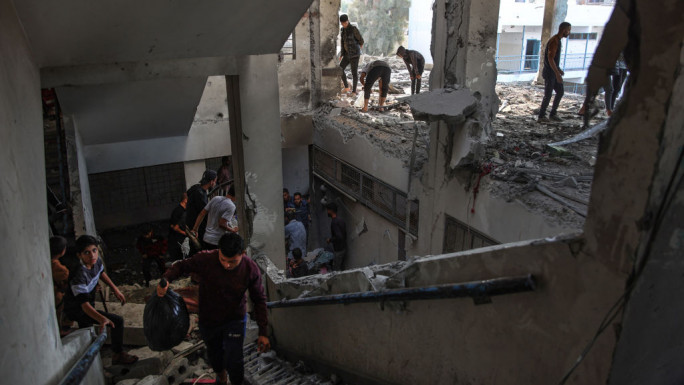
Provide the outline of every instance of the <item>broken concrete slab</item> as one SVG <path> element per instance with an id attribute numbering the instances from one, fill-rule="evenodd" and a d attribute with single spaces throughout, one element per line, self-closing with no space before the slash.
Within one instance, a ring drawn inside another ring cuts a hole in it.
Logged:
<path id="1" fill-rule="evenodd" d="M 466 118 L 476 112 L 479 104 L 478 100 L 472 95 L 470 90 L 464 88 L 460 89 L 445 88 L 443 89 L 437 89 L 433 91 L 414 95 L 400 100 L 409 104 L 410 108 L 415 120 L 428 121 L 426 122 L 444 121 L 450 124 L 459 124 L 464 122 Z"/>
<path id="2" fill-rule="evenodd" d="M 193 373 L 189 368 L 189 363 L 187 358 L 180 358 L 171 362 L 171 364 L 164 370 L 162 375 L 168 382 L 168 384 L 177 384 L 181 383 Z"/>
<path id="3" fill-rule="evenodd" d="M 149 375 L 138 382 L 136 385 L 169 385 L 169 383 L 166 378 L 162 375 Z"/>
<path id="4" fill-rule="evenodd" d="M 177 354 L 187 349 L 192 348 L 195 344 L 192 343 L 188 341 L 183 341 L 178 345 L 172 348 L 172 352 L 175 354 Z"/>
<path id="5" fill-rule="evenodd" d="M 576 179 L 574 177 L 570 176 L 571 177 L 566 178 L 554 183 L 554 185 L 561 187 L 563 186 L 567 187 L 578 188 L 578 183 Z"/>
<path id="6" fill-rule="evenodd" d="M 129 350 L 128 353 L 139 357 L 139 360 L 144 360 L 150 358 L 158 358 L 161 362 L 162 367 L 166 366 L 170 363 L 174 356 L 174 352 L 170 351 L 162 351 L 160 352 L 156 351 L 152 351 L 149 347 L 145 346 L 140 348 L 134 349 Z"/>
<path id="7" fill-rule="evenodd" d="M 117 383 L 123 380 L 130 379 L 140 379 L 150 375 L 156 375 L 162 372 L 164 365 L 159 357 L 153 357 L 137 361 L 137 362 L 131 365 L 112 365 L 106 369 L 112 376 L 113 383 Z"/>
<path id="8" fill-rule="evenodd" d="M 347 293 L 356 292 L 360 292 L 372 290 L 373 286 L 365 273 L 361 270 L 351 270 L 337 273 L 333 275 L 327 280 L 317 289 L 311 292 L 309 296 L 326 295 Z"/>
<path id="9" fill-rule="evenodd" d="M 137 379 L 128 379 L 117 382 L 116 381 L 116 385 L 135 385 L 141 380 Z"/>
<path id="10" fill-rule="evenodd" d="M 561 146 L 577 142 L 591 137 L 599 133 L 604 130 L 607 126 L 608 120 L 604 120 L 606 121 L 601 122 L 569 139 L 558 142 L 548 144 L 548 146 Z"/>
<path id="11" fill-rule="evenodd" d="M 122 316 L 124 319 L 124 345 L 142 346 L 146 346 L 147 342 L 144 335 L 143 326 L 143 316 L 145 304 L 128 303 L 124 305 L 114 302 L 107 302 L 107 308 L 109 312 Z M 98 310 L 104 310 L 102 303 L 96 301 L 95 308 Z M 111 337 L 108 336 L 107 343 L 111 343 Z"/>

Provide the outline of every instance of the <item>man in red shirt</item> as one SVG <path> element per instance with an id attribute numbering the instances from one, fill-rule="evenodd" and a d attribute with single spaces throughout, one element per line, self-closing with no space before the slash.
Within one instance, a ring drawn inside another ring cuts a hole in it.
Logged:
<path id="1" fill-rule="evenodd" d="M 244 379 L 244 369 L 243 346 L 246 323 L 246 299 L 245 292 L 249 291 L 250 298 L 254 304 L 254 313 L 259 328 L 258 351 L 263 352 L 270 350 L 270 343 L 267 334 L 267 318 L 266 297 L 263 290 L 260 270 L 254 261 L 245 255 L 243 240 L 237 233 L 226 233 L 219 240 L 218 249 L 199 252 L 192 257 L 174 264 L 164 275 L 169 282 L 186 274 L 194 273 L 200 276 L 199 299 L 199 324 L 200 332 L 205 343 L 210 363 L 217 376 L 217 384 L 227 384 L 228 376 L 232 385 L 242 384 Z M 168 284 L 164 287 L 158 286 L 157 295 L 164 296 L 168 288 Z"/>

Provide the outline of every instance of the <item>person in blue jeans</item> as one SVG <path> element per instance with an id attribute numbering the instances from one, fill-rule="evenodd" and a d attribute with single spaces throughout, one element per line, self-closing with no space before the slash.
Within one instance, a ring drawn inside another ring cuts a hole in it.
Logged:
<path id="1" fill-rule="evenodd" d="M 545 81 L 545 88 L 544 95 L 538 117 L 538 122 L 545 122 L 554 121 L 559 122 L 564 120 L 557 115 L 557 110 L 564 93 L 563 79 L 564 71 L 559 68 L 560 57 L 562 49 L 562 38 L 568 37 L 571 31 L 571 25 L 567 22 L 561 23 L 557 34 L 550 38 L 546 45 L 544 53 L 544 66 L 542 72 L 542 76 Z M 548 119 L 546 113 L 553 92 L 556 93 Z"/>
<path id="2" fill-rule="evenodd" d="M 267 317 L 266 298 L 263 288 L 260 269 L 255 262 L 245 255 L 243 239 L 237 233 L 227 233 L 220 237 L 217 250 L 205 250 L 172 265 L 163 276 L 168 282 L 161 281 L 157 289 L 157 295 L 162 297 L 166 294 L 169 282 L 186 274 L 193 273 L 200 276 L 199 297 L 199 327 L 202 338 L 206 346 L 210 365 L 216 374 L 218 384 L 227 384 L 228 378 L 233 385 L 243 384 L 244 379 L 243 343 L 245 335 L 246 315 L 246 291 L 254 305 L 254 316 L 259 328 L 259 335 L 257 343 L 259 353 L 270 350 L 270 344 L 267 334 L 268 321 Z"/>

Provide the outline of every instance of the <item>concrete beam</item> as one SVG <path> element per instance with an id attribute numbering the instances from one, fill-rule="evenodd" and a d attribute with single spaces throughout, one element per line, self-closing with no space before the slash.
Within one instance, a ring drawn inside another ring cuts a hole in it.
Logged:
<path id="1" fill-rule="evenodd" d="M 41 88 L 51 88 L 63 86 L 79 86 L 96 85 L 171 78 L 204 78 L 215 75 L 230 75 L 237 74 L 237 58 L 233 56 L 215 57 L 184 59 L 116 63 L 51 67 L 40 68 Z"/>

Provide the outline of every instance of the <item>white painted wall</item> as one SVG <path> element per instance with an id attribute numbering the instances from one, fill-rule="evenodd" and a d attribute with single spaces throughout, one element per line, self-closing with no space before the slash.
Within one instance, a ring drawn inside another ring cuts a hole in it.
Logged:
<path id="1" fill-rule="evenodd" d="M 405 192 L 408 185 L 408 167 L 404 167 L 402 160 L 378 150 L 378 147 L 369 141 L 365 136 L 357 135 L 344 138 L 338 129 L 327 127 L 324 129 L 314 128 L 314 144 L 369 174 L 398 189 Z"/>
<path id="2" fill-rule="evenodd" d="M 188 189 L 192 186 L 198 183 L 201 179 L 203 174 L 206 169 L 206 164 L 204 160 L 198 160 L 194 161 L 189 161 L 184 163 L 184 167 L 186 184 L 186 189 Z"/>
<path id="3" fill-rule="evenodd" d="M 409 10 L 408 45 L 408 49 L 420 51 L 419 52 L 424 56 L 426 63 L 433 63 L 430 47 L 432 36 L 432 6 L 433 0 L 412 0 Z"/>
<path id="4" fill-rule="evenodd" d="M 193 122 L 187 136 L 180 136 L 85 146 L 84 150 L 88 171 L 95 173 L 171 163 L 189 161 L 227 155 L 231 153 L 226 93 L 225 76 L 213 76 L 208 79 Z"/>
<path id="5" fill-rule="evenodd" d="M 537 0 L 533 2 L 518 3 L 513 0 L 500 0 L 499 25 L 499 33 L 506 26 L 542 26 L 544 6 L 544 0 Z M 569 0 L 566 21 L 570 22 L 573 26 L 604 26 L 613 10 L 613 6 L 595 5 L 578 5 L 574 0 Z"/>
<path id="6" fill-rule="evenodd" d="M 299 192 L 306 195 L 309 191 L 309 178 L 310 172 L 308 146 L 298 146 L 300 147 L 286 148 L 282 149 L 283 184 L 283 188 L 288 188 L 292 196 L 295 192 Z"/>
<path id="7" fill-rule="evenodd" d="M 2 175 L 0 183 L 0 237 L 3 243 L 3 267 L 0 271 L 0 280 L 7 290 L 0 298 L 0 371 L 3 383 L 41 384 L 56 383 L 61 377 L 70 358 L 62 346 L 57 326 L 48 247 L 49 231 L 46 206 L 45 171 L 41 98 L 39 71 L 11 0 L 0 0 L 0 46 L 2 50 L 0 57 L 0 135 L 3 149 L 0 153 L 0 171 Z"/>
<path id="8" fill-rule="evenodd" d="M 531 70 L 527 73 L 506 73 L 511 71 L 520 70 L 519 57 L 526 54 L 527 39 L 541 40 L 544 9 L 544 0 L 534 0 L 523 3 L 518 3 L 513 0 L 501 0 L 500 5 L 498 32 L 498 56 L 500 57 L 498 64 L 499 74 L 497 78 L 498 82 L 521 81 L 529 81 L 536 78 L 536 71 Z M 586 53 L 589 58 L 585 63 L 588 67 L 594 51 L 603 34 L 604 26 L 613 10 L 613 6 L 595 5 L 579 5 L 574 1 L 568 1 L 568 10 L 566 20 L 572 24 L 572 33 L 597 33 L 597 38 L 593 40 L 564 39 L 561 57 L 561 67 L 563 67 L 565 54 L 576 55 L 582 55 Z M 582 82 L 587 72 L 580 70 L 571 72 L 566 71 L 566 80 L 574 79 L 578 82 Z M 582 63 L 575 58 L 569 61 L 566 67 L 577 67 Z M 540 54 L 543 54 L 545 41 L 541 41 Z M 500 58 L 505 56 L 510 58 Z"/>

